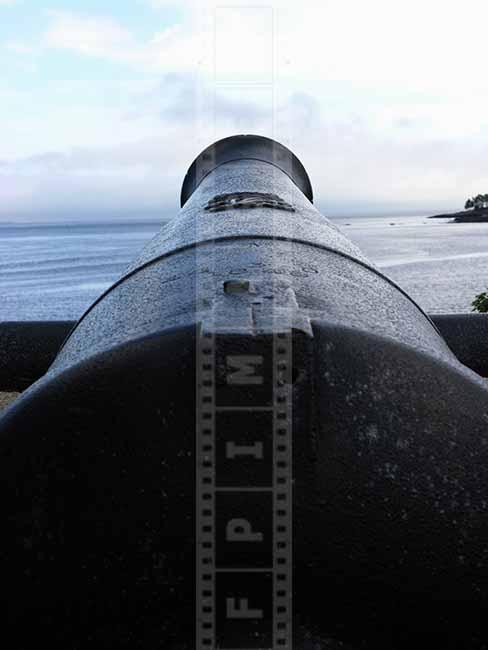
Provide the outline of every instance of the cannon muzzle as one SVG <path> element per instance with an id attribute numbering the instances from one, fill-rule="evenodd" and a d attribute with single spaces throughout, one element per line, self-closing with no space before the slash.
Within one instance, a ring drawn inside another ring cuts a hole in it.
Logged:
<path id="1" fill-rule="evenodd" d="M 44 641 L 57 648 L 153 647 L 182 648 L 336 648 L 483 648 L 486 638 L 488 579 L 488 390 L 483 379 L 460 361 L 479 371 L 486 368 L 466 345 L 456 346 L 456 321 L 430 317 L 396 284 L 382 273 L 314 206 L 311 182 L 299 159 L 283 145 L 259 136 L 234 136 L 212 144 L 195 159 L 183 182 L 180 211 L 146 246 L 116 283 L 100 296 L 75 325 L 65 324 L 66 337 L 50 367 L 0 418 L 3 486 L 2 587 L 6 594 L 9 625 L 22 648 Z"/>

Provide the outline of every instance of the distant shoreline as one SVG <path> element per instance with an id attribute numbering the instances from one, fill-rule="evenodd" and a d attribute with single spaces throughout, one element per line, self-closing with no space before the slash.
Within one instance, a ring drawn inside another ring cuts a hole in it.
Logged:
<path id="1" fill-rule="evenodd" d="M 447 219 L 445 218 L 453 219 L 455 223 L 471 223 L 488 222 L 488 209 L 482 209 L 480 210 L 468 210 L 455 213 L 436 215 L 428 217 L 430 219 Z"/>

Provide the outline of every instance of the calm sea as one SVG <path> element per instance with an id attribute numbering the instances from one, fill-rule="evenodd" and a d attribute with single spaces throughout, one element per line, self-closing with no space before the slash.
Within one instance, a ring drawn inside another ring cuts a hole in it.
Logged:
<path id="1" fill-rule="evenodd" d="M 98 295 L 117 278 L 142 247 L 162 226 L 158 222 L 133 222 L 120 224 L 51 224 L 47 225 L 13 224 L 0 224 L 0 320 L 61 319 L 77 319 Z M 334 219 L 335 223 L 388 275 L 396 281 L 429 312 L 470 312 L 470 303 L 476 294 L 488 287 L 488 224 L 453 224 L 446 221 L 409 216 L 405 217 L 359 217 Z"/>

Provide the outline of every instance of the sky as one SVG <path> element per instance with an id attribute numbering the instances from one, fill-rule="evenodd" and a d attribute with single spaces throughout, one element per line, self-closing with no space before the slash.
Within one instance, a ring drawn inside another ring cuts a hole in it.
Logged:
<path id="1" fill-rule="evenodd" d="M 488 88 L 486 36 L 487 0 L 401 0 L 288 0 L 215 3 L 199 0 L 0 0 L 0 222 L 46 220 L 167 219 L 177 213 L 182 179 L 193 158 L 212 141 L 237 133 L 256 133 L 277 139 L 295 152 L 309 171 L 318 207 L 328 215 L 429 213 L 463 208 L 466 197 L 488 191 Z"/>

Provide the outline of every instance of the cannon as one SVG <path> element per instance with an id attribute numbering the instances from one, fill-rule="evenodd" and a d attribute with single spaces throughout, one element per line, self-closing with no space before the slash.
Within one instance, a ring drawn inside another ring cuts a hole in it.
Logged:
<path id="1" fill-rule="evenodd" d="M 0 325 L 0 379 L 3 389 L 27 388 L 0 418 L 3 529 L 1 543 L 2 599 L 10 650 L 48 643 L 50 648 L 166 648 L 170 650 L 228 648 L 336 649 L 486 648 L 488 601 L 488 391 L 483 375 L 487 371 L 484 317 L 428 316 L 404 291 L 378 269 L 314 206 L 312 187 L 303 165 L 288 148 L 266 137 L 232 136 L 208 146 L 192 163 L 182 185 L 180 214 L 163 226 L 121 276 L 75 323 Z"/>

